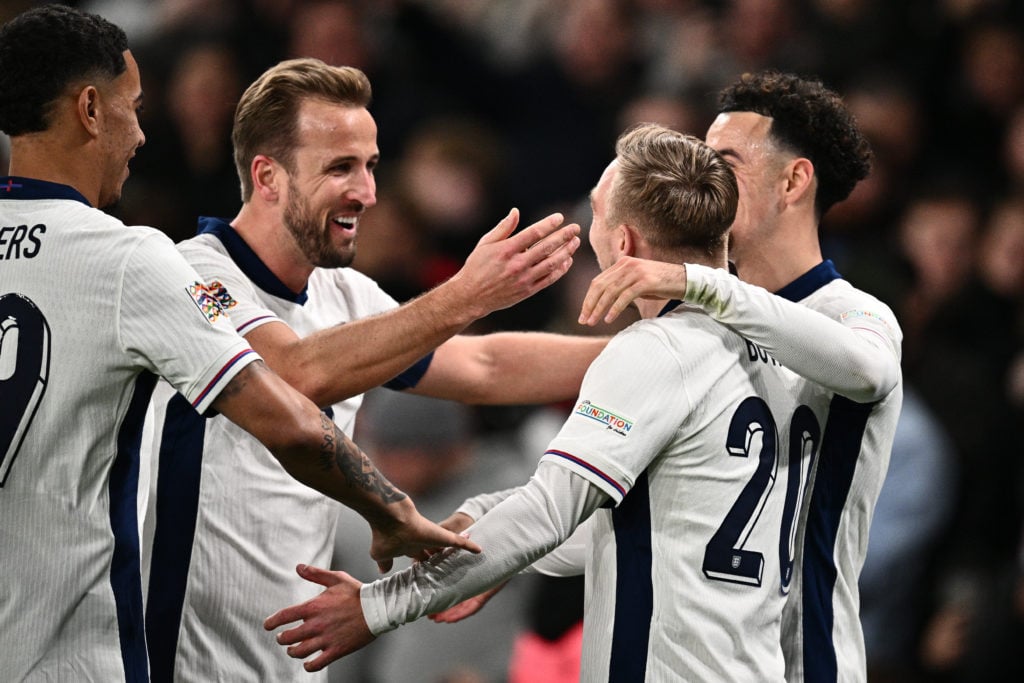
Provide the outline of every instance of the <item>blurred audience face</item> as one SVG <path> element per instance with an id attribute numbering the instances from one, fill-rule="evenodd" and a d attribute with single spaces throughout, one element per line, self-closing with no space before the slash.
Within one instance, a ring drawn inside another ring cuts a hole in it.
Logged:
<path id="1" fill-rule="evenodd" d="M 967 38 L 961 60 L 961 66 L 968 90 L 983 108 L 1000 117 L 1008 116 L 1014 107 L 1024 101 L 1024 81 L 1019 77 L 1024 68 L 1024 38 L 1019 30 L 1011 26 L 997 25 L 983 25 L 971 31 Z"/>
<path id="2" fill-rule="evenodd" d="M 624 131 L 642 123 L 656 123 L 674 130 L 698 136 L 706 129 L 706 121 L 701 120 L 701 114 L 697 107 L 682 98 L 665 95 L 647 94 L 636 98 L 628 102 L 620 114 L 620 131 Z"/>
<path id="3" fill-rule="evenodd" d="M 1015 111 L 1008 121 L 1003 148 L 1003 153 L 1012 189 L 1019 193 L 1024 193 L 1024 102 Z"/>
<path id="4" fill-rule="evenodd" d="M 366 31 L 358 12 L 351 3 L 337 0 L 318 0 L 313 2 L 300 3 L 293 14 L 289 28 L 289 44 L 288 51 L 290 57 L 314 57 L 334 66 L 351 66 L 370 72 L 370 51 L 366 41 Z"/>
<path id="5" fill-rule="evenodd" d="M 973 269 L 978 217 L 977 208 L 968 199 L 957 197 L 920 199 L 912 203 L 904 214 L 900 227 L 900 239 L 905 256 L 914 267 L 920 291 L 933 300 L 943 299 L 961 287 Z"/>
<path id="6" fill-rule="evenodd" d="M 555 35 L 556 53 L 564 66 L 566 74 L 575 81 L 587 85 L 598 85 L 613 80 L 621 74 L 623 65 L 632 57 L 633 39 L 632 26 L 623 4 L 617 0 L 573 0 L 562 5 L 561 23 Z"/>
<path id="7" fill-rule="evenodd" d="M 219 151 L 229 138 L 235 108 L 242 90 L 242 80 L 235 56 L 227 46 L 210 43 L 197 46 L 182 54 L 173 70 L 167 92 L 168 108 L 174 125 L 181 133 L 180 137 L 188 152 L 186 156 L 194 168 L 220 163 Z M 216 154 L 210 150 L 219 150 Z"/>
<path id="8" fill-rule="evenodd" d="M 979 256 L 980 275 L 992 290 L 1007 297 L 1021 297 L 1024 293 L 1024 199 L 1015 199 L 1000 204 L 991 215 L 980 245 Z"/>
<path id="9" fill-rule="evenodd" d="M 501 160 L 496 139 L 492 131 L 476 123 L 465 120 L 447 120 L 427 123 L 415 132 L 400 163 L 399 174 L 400 190 L 428 227 L 439 233 L 476 235 L 485 222 L 491 218 L 487 214 L 491 207 L 491 191 Z"/>
<path id="10" fill-rule="evenodd" d="M 851 235 L 867 232 L 877 228 L 878 215 L 891 203 L 902 198 L 905 185 L 911 178 L 911 166 L 918 158 L 923 142 L 924 126 L 918 104 L 904 86 L 875 73 L 870 80 L 852 88 L 844 98 L 848 108 L 857 121 L 858 126 L 870 142 L 873 152 L 871 174 L 855 186 L 849 197 L 829 210 L 823 228 L 834 234 L 844 233 Z"/>
<path id="11" fill-rule="evenodd" d="M 789 0 L 736 0 L 729 4 L 723 18 L 724 39 L 730 47 L 730 51 L 744 67 L 753 69 L 769 66 L 773 56 L 781 50 L 792 36 L 792 8 Z"/>

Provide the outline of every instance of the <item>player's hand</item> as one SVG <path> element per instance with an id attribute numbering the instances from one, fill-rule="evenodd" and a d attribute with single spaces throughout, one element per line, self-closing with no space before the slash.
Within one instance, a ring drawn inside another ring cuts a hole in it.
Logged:
<path id="1" fill-rule="evenodd" d="M 314 659 L 304 662 L 303 667 L 308 672 L 318 671 L 339 658 L 363 647 L 376 639 L 367 626 L 362 610 L 359 593 L 361 583 L 345 572 L 335 572 L 300 564 L 296 568 L 298 574 L 306 580 L 327 587 L 320 595 L 300 604 L 283 609 L 265 619 L 264 628 L 269 631 L 296 621 L 303 622 L 276 635 L 277 643 L 287 647 L 287 655 L 297 659 L 304 659 L 320 651 Z"/>
<path id="2" fill-rule="evenodd" d="M 467 599 L 447 609 L 437 613 L 428 615 L 428 618 L 437 623 L 455 623 L 471 616 L 476 613 L 497 593 L 506 585 L 507 580 L 490 589 L 476 596 Z"/>
<path id="3" fill-rule="evenodd" d="M 460 512 L 454 512 L 447 518 L 440 522 L 440 526 L 455 533 L 460 533 L 464 531 L 476 521 L 467 514 Z"/>
<path id="4" fill-rule="evenodd" d="M 381 574 L 392 569 L 394 557 L 405 556 L 422 561 L 438 551 L 449 547 L 463 549 L 473 553 L 481 553 L 481 548 L 466 536 L 444 528 L 427 519 L 414 509 L 400 525 L 385 529 L 371 524 L 372 536 L 370 555 L 376 561 Z"/>
<path id="5" fill-rule="evenodd" d="M 519 222 L 519 209 L 512 209 L 509 214 L 481 238 L 461 269 L 445 284 L 457 292 L 460 305 L 474 311 L 477 318 L 518 303 L 560 279 L 570 268 L 573 255 L 580 245 L 578 224 L 563 224 L 563 214 L 552 214 L 513 234 Z"/>
<path id="6" fill-rule="evenodd" d="M 609 323 L 613 321 L 635 300 L 640 298 L 663 299 L 681 299 L 685 296 L 687 280 L 685 266 L 657 261 L 623 256 L 614 264 L 595 277 L 592 281 L 584 300 L 578 322 L 592 327 L 602 321 Z"/>

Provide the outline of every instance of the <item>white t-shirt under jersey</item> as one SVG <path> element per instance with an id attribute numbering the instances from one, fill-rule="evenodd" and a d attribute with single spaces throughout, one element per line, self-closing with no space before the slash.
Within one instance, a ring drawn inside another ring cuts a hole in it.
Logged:
<path id="1" fill-rule="evenodd" d="M 242 367 L 259 358 L 235 332 L 218 305 L 215 293 L 203 285 L 166 236 L 148 227 L 129 227 L 93 207 L 71 187 L 22 178 L 0 178 L 0 362 L 0 562 L 0 676 L 3 680 L 104 681 L 145 681 L 148 675 L 143 626 L 136 499 L 142 421 L 156 374 L 167 378 L 194 409 L 204 413 L 225 385 Z"/>

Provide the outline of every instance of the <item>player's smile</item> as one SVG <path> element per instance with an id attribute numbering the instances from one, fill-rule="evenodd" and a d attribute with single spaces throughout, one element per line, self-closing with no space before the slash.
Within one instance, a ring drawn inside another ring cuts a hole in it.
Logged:
<path id="1" fill-rule="evenodd" d="M 339 215 L 332 217 L 329 221 L 331 228 L 331 232 L 335 234 L 340 234 L 344 237 L 350 239 L 355 239 L 358 229 L 359 215 Z"/>

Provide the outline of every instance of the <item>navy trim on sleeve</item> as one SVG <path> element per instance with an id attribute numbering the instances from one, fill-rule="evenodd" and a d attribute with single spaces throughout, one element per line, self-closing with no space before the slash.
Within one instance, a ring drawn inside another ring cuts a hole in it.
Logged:
<path id="1" fill-rule="evenodd" d="M 385 383 L 383 386 L 390 389 L 399 390 L 409 389 L 416 386 L 425 374 L 433 358 L 434 352 L 431 352 L 419 360 L 414 364 L 394 378 Z"/>

